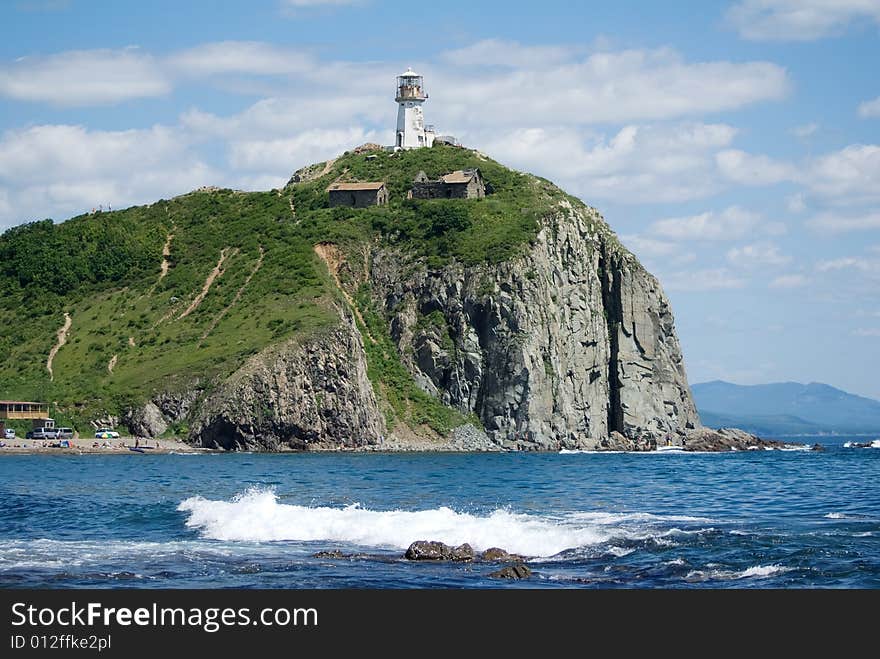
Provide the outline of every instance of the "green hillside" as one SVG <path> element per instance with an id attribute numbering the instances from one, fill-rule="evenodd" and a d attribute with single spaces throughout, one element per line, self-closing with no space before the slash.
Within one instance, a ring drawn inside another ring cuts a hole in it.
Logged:
<path id="1" fill-rule="evenodd" d="M 454 258 L 469 264 L 501 261 L 518 254 L 536 234 L 539 218 L 565 194 L 546 181 L 508 169 L 475 152 L 446 146 L 398 153 L 351 153 L 301 172 L 303 180 L 282 190 L 246 193 L 229 190 L 199 191 L 140 207 L 79 216 L 55 225 L 50 219 L 9 229 L 0 240 L 0 398 L 52 401 L 55 416 L 86 431 L 90 420 L 104 413 L 119 414 L 128 406 L 144 401 L 154 392 L 182 387 L 198 378 L 208 389 L 216 378 L 228 375 L 249 356 L 274 343 L 319 332 L 337 320 L 332 306 L 345 301 L 313 247 L 320 242 L 336 243 L 353 265 L 363 265 L 363 244 L 381 241 L 408 249 L 436 265 Z M 390 341 L 379 343 L 385 347 L 368 356 L 373 383 L 392 404 L 388 414 L 412 414 L 442 429 L 446 412 L 420 392 L 402 372 Z M 431 177 L 466 167 L 479 167 L 494 193 L 485 199 L 418 201 L 405 199 L 413 176 L 422 169 Z M 326 187 L 336 181 L 379 180 L 387 182 L 392 197 L 388 207 L 329 209 Z M 52 361 L 52 379 L 46 363 L 68 313 L 71 319 L 65 342 Z M 366 322 L 382 327 L 370 310 L 368 290 L 356 295 Z M 163 249 L 168 252 L 163 275 Z"/>

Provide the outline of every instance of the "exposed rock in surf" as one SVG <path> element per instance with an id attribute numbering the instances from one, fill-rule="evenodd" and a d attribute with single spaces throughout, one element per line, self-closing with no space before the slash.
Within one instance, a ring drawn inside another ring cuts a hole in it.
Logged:
<path id="1" fill-rule="evenodd" d="M 684 451 L 718 451 L 741 450 L 770 449 L 780 449 L 786 447 L 783 442 L 763 439 L 751 434 L 735 428 L 724 428 L 716 430 L 708 428 L 699 428 L 687 432 L 682 440 Z"/>
<path id="2" fill-rule="evenodd" d="M 482 561 L 493 562 L 523 562 L 525 558 L 517 554 L 511 554 L 505 550 L 497 547 L 492 547 L 487 549 L 481 554 L 480 558 Z"/>
<path id="3" fill-rule="evenodd" d="M 322 559 L 337 559 L 348 558 L 350 555 L 345 554 L 337 549 L 326 551 L 320 551 L 314 554 L 313 553 L 313 558 Z"/>
<path id="4" fill-rule="evenodd" d="M 530 577 L 532 573 L 530 568 L 523 564 L 517 564 L 515 565 L 507 566 L 489 574 L 489 578 L 504 579 L 525 579 Z"/>
<path id="5" fill-rule="evenodd" d="M 439 541 L 427 541 L 421 540 L 411 543 L 404 556 L 408 560 L 452 561 L 463 562 L 473 561 L 474 557 L 474 552 L 471 546 L 466 543 L 456 547 L 451 547 Z"/>

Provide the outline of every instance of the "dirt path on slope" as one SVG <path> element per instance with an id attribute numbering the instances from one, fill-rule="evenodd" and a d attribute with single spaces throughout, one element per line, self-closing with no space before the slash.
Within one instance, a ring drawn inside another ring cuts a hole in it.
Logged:
<path id="1" fill-rule="evenodd" d="M 171 253 L 171 246 L 174 234 L 170 232 L 167 235 L 166 240 L 163 246 L 162 255 L 163 259 L 160 265 L 160 273 L 158 278 L 151 288 L 149 294 L 152 294 L 155 289 L 167 274 L 170 266 L 168 259 Z"/>
<path id="2" fill-rule="evenodd" d="M 240 251 L 236 248 L 231 250 L 228 247 L 221 250 L 220 257 L 216 265 L 207 277 L 201 291 L 186 310 L 182 314 L 178 316 L 178 320 L 185 318 L 198 308 L 207 295 L 214 281 L 224 273 L 223 267 L 224 263 L 229 256 L 234 256 Z"/>
<path id="3" fill-rule="evenodd" d="M 109 360 L 107 368 L 108 372 L 112 374 L 118 360 L 118 354 L 114 354 L 110 360 Z"/>
<path id="4" fill-rule="evenodd" d="M 58 330 L 56 343 L 51 349 L 46 362 L 46 368 L 50 375 L 50 380 L 54 380 L 54 375 L 52 366 L 54 359 L 61 347 L 65 345 L 68 333 L 72 324 L 72 320 L 69 313 L 65 311 L 64 318 L 64 325 Z"/>
<path id="5" fill-rule="evenodd" d="M 201 342 L 209 335 L 226 314 L 240 299 L 245 289 L 261 267 L 264 259 L 265 251 L 261 245 L 259 248 L 259 257 L 254 267 L 238 291 L 233 299 L 212 321 L 210 325 L 200 338 L 199 346 L 201 346 Z"/>
<path id="6" fill-rule="evenodd" d="M 364 328 L 368 338 L 373 343 L 377 342 L 369 333 L 368 327 L 357 306 L 354 300 L 343 287 L 339 278 L 338 273 L 339 269 L 344 261 L 342 254 L 336 245 L 329 243 L 319 243 L 314 246 L 315 252 L 325 263 L 338 289 L 347 301 L 353 312 L 361 323 Z"/>

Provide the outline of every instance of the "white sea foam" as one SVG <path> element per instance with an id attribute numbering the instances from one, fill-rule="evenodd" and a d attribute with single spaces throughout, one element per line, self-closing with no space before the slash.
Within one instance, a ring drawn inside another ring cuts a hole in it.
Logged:
<path id="1" fill-rule="evenodd" d="M 535 557 L 548 557 L 568 549 L 600 544 L 614 539 L 641 540 L 691 532 L 668 528 L 668 521 L 703 522 L 702 518 L 679 516 L 664 517 L 641 513 L 575 513 L 551 518 L 511 512 L 501 508 L 485 515 L 458 512 L 447 507 L 416 511 L 395 510 L 379 511 L 363 508 L 356 504 L 341 508 L 300 506 L 280 503 L 273 491 L 264 489 L 251 489 L 227 501 L 208 500 L 200 496 L 188 498 L 177 509 L 189 513 L 186 526 L 199 530 L 204 538 L 229 541 L 261 542 L 280 541 L 333 541 L 365 546 L 403 549 L 416 540 L 438 540 L 452 545 L 468 542 L 478 551 L 494 546 L 502 547 L 512 552 Z"/>
<path id="2" fill-rule="evenodd" d="M 876 439 L 871 442 L 866 448 L 880 448 L 880 439 Z M 859 442 L 846 441 L 843 445 L 844 448 L 853 448 L 857 444 L 859 444 Z"/>
<path id="3" fill-rule="evenodd" d="M 825 518 L 830 519 L 846 519 L 847 517 L 845 514 L 837 512 L 832 512 L 825 515 L 824 516 Z"/>
<path id="4" fill-rule="evenodd" d="M 756 566 L 750 567 L 739 574 L 736 578 L 765 578 L 774 575 L 790 571 L 792 568 L 776 565 L 769 565 L 765 566 Z"/>
<path id="5" fill-rule="evenodd" d="M 193 541 L 151 542 L 120 540 L 57 540 L 56 539 L 4 540 L 0 541 L 0 572 L 32 568 L 51 568 L 68 569 L 91 565 L 110 563 L 120 564 L 133 560 L 137 561 L 147 558 L 154 562 L 166 559 L 178 560 L 181 556 L 194 559 L 205 558 L 222 559 L 233 555 L 233 547 L 199 540 Z"/>
<path id="6" fill-rule="evenodd" d="M 741 571 L 720 569 L 714 568 L 706 570 L 696 570 L 688 572 L 684 579 L 687 581 L 733 580 L 752 578 L 766 578 L 778 574 L 784 573 L 792 570 L 793 568 L 777 565 L 768 565 L 764 566 L 753 566 Z M 714 564 L 707 564 L 707 569 Z"/>

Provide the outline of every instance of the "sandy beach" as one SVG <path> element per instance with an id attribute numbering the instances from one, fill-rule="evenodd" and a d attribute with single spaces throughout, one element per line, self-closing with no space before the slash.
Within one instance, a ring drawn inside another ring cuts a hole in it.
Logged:
<path id="1" fill-rule="evenodd" d="M 69 447 L 51 446 L 57 444 L 58 440 L 36 440 L 26 439 L 2 440 L 3 445 L 0 449 L 0 455 L 29 454 L 127 454 L 134 455 L 138 453 L 130 449 L 136 445 L 143 450 L 143 454 L 170 453 L 198 453 L 213 452 L 209 449 L 196 448 L 176 439 L 148 439 L 129 437 L 124 437 L 117 439 L 102 440 L 91 438 L 75 438 L 69 441 Z"/>

